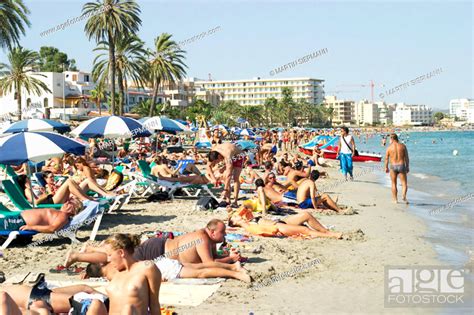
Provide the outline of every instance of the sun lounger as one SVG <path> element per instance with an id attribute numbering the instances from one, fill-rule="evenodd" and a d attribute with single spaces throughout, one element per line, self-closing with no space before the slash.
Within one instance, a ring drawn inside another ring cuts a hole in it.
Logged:
<path id="1" fill-rule="evenodd" d="M 164 180 L 159 179 L 151 174 L 151 169 L 147 162 L 143 160 L 139 160 L 138 164 L 142 173 L 142 179 L 147 181 L 153 184 L 158 186 L 158 189 L 154 188 L 152 193 L 158 191 L 160 186 L 166 188 L 171 199 L 175 198 L 174 197 L 174 193 L 179 187 L 189 196 L 193 197 L 197 197 L 203 190 L 209 195 L 217 199 L 210 189 L 214 185 L 210 184 L 187 184 L 183 183 L 171 182 Z"/>
<path id="2" fill-rule="evenodd" d="M 85 201 L 84 203 L 85 209 L 73 217 L 71 221 L 60 230 L 44 238 L 44 241 L 39 240 L 40 244 L 46 241 L 61 237 L 66 237 L 70 238 L 72 242 L 77 243 L 79 242 L 75 236 L 78 229 L 83 226 L 94 222 L 94 225 L 90 235 L 90 240 L 95 240 L 105 209 L 99 202 L 93 201 Z M 38 234 L 38 232 L 25 230 L 27 231 L 0 231 L 0 235 L 8 238 L 0 247 L 0 251 L 6 249 L 19 235 L 24 236 L 32 236 Z M 8 214 L 9 210 L 2 205 L 4 207 L 0 209 L 0 215 Z M 19 212 L 15 210 L 16 214 Z"/>
<path id="3" fill-rule="evenodd" d="M 8 196 L 16 208 L 20 210 L 25 210 L 35 208 L 49 208 L 60 209 L 63 204 L 40 204 L 33 207 L 31 203 L 29 202 L 21 191 L 16 182 L 14 178 L 10 179 L 1 181 L 5 192 Z"/>
<path id="4" fill-rule="evenodd" d="M 90 191 L 87 194 L 100 200 L 106 200 L 110 201 L 110 206 L 108 212 L 109 213 L 114 212 L 112 211 L 120 210 L 123 205 L 129 202 L 129 198 L 128 194 L 124 194 L 113 197 L 108 198 L 100 197 L 96 192 Z M 43 175 L 41 172 L 37 172 L 32 174 L 33 179 L 42 187 L 46 187 L 46 183 L 44 180 Z M 38 207 L 42 208 L 46 208 L 44 206 L 40 205 L 38 205 Z M 52 208 L 56 208 L 58 207 L 54 207 Z"/>

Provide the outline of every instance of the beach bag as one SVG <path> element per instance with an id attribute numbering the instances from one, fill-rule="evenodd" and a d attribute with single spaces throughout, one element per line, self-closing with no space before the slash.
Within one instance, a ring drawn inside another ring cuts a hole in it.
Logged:
<path id="1" fill-rule="evenodd" d="M 109 176 L 107 180 L 107 182 L 104 188 L 107 191 L 112 191 L 120 185 L 123 181 L 124 177 L 122 173 L 114 169 Z"/>
<path id="2" fill-rule="evenodd" d="M 212 210 L 217 209 L 219 205 L 218 201 L 214 198 L 210 196 L 204 196 L 199 199 L 195 207 L 196 210 Z"/>
<path id="3" fill-rule="evenodd" d="M 169 195 L 167 192 L 163 192 L 159 191 L 161 192 L 156 192 L 149 196 L 147 199 L 148 202 L 152 202 L 165 201 L 170 199 Z"/>

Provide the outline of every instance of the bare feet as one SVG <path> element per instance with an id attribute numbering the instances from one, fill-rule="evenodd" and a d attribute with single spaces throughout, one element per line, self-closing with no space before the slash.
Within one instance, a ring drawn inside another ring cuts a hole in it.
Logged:
<path id="1" fill-rule="evenodd" d="M 240 261 L 235 262 L 234 264 L 232 264 L 234 272 L 235 271 L 239 271 L 244 270 L 244 269 L 241 264 Z"/>
<path id="2" fill-rule="evenodd" d="M 252 281 L 252 280 L 249 274 L 243 270 L 236 273 L 236 278 L 246 283 L 251 283 Z"/>
<path id="3" fill-rule="evenodd" d="M 75 252 L 71 249 L 70 249 L 66 255 L 65 261 L 64 264 L 65 267 L 68 268 L 73 264 L 76 262 L 76 256 L 77 256 Z"/>

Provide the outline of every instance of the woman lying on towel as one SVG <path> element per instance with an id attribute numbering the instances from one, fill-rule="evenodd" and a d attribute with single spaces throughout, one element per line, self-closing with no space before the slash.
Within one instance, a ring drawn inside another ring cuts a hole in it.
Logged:
<path id="1" fill-rule="evenodd" d="M 249 233 L 262 236 L 296 236 L 300 235 L 312 237 L 321 237 L 341 239 L 343 234 L 339 232 L 333 232 L 327 229 L 323 226 L 308 212 L 302 212 L 294 215 L 290 215 L 280 219 L 266 219 L 260 216 L 254 217 L 252 212 L 250 209 L 243 207 L 237 210 L 228 207 L 229 219 L 229 227 L 242 227 Z"/>
<path id="2" fill-rule="evenodd" d="M 169 258 L 173 252 L 164 253 L 164 241 L 160 241 L 159 238 L 152 238 L 137 246 L 137 248 L 142 246 L 141 250 L 133 253 L 133 258 L 139 262 L 146 257 L 152 259 L 152 261 L 148 260 L 147 263 L 152 262 L 157 266 L 161 273 L 161 277 L 162 281 L 168 281 L 180 278 L 214 278 L 219 277 L 236 279 L 249 283 L 251 279 L 246 270 L 242 268 L 239 262 L 232 264 L 217 262 L 193 263 L 182 263 L 177 260 Z M 85 253 L 69 252 L 65 266 L 67 267 L 76 262 L 90 262 L 86 269 L 86 278 L 100 277 L 104 277 L 108 279 L 113 279 L 118 270 L 108 262 L 104 247 L 98 247 L 94 248 L 88 247 Z M 161 248 L 151 248 L 157 246 Z M 149 255 L 154 253 L 156 255 Z"/>
<path id="3" fill-rule="evenodd" d="M 244 201 L 243 206 L 237 210 L 233 210 L 232 208 L 228 207 L 229 222 L 229 226 L 237 226 L 245 228 L 249 233 L 264 236 L 283 236 L 304 235 L 312 237 L 319 237 L 342 238 L 342 233 L 330 231 L 323 226 L 308 212 L 302 212 L 298 214 L 286 216 L 282 219 L 271 220 L 262 218 L 273 205 L 266 196 L 263 188 L 264 184 L 263 179 L 257 179 L 255 183 L 257 187 L 257 199 L 249 200 Z M 253 217 L 253 211 L 262 212 L 263 216 Z"/>
<path id="4" fill-rule="evenodd" d="M 72 312 L 71 314 L 85 314 L 104 315 L 108 314 L 106 306 L 104 303 L 107 299 L 106 297 L 88 286 L 84 285 L 78 285 L 59 288 L 53 288 L 44 281 L 44 275 L 33 287 L 25 285 L 18 285 L 4 286 L 0 288 L 0 315 L 45 314 L 67 313 L 78 308 L 80 312 L 83 307 L 84 313 L 76 313 Z M 70 303 L 70 299 L 77 301 L 77 296 L 81 296 L 80 305 L 77 305 L 73 302 Z"/>

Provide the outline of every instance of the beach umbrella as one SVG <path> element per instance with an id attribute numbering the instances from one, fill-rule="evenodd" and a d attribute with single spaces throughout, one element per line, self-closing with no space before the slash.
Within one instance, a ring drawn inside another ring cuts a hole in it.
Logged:
<path id="1" fill-rule="evenodd" d="M 15 165 L 20 165 L 26 162 L 31 162 L 36 163 L 44 161 L 51 158 L 61 156 L 65 153 L 71 153 L 77 155 L 85 155 L 85 146 L 77 141 L 55 133 L 49 132 L 24 132 L 11 135 L 0 139 L 0 164 Z"/>
<path id="2" fill-rule="evenodd" d="M 234 133 L 239 132 L 237 131 L 243 130 L 239 127 L 232 127 L 230 130 Z"/>
<path id="3" fill-rule="evenodd" d="M 174 133 L 184 131 L 188 129 L 186 126 L 175 120 L 168 118 L 164 116 L 156 116 L 147 119 L 143 121 L 143 124 L 148 130 L 153 131 L 160 131 Z"/>
<path id="4" fill-rule="evenodd" d="M 57 131 L 61 133 L 67 132 L 71 130 L 69 126 L 59 122 L 53 120 L 45 119 L 25 119 L 27 120 L 22 120 L 14 123 L 4 130 L 3 133 L 15 133 L 29 131 L 29 132 L 36 131 Z"/>
<path id="5" fill-rule="evenodd" d="M 243 140 L 238 140 L 237 142 L 236 140 L 236 145 L 237 145 L 243 150 L 249 149 L 253 149 L 257 148 L 257 146 L 253 141 Z"/>
<path id="6" fill-rule="evenodd" d="M 85 138 L 107 138 L 112 139 L 117 138 L 146 137 L 152 134 L 138 121 L 132 118 L 117 116 L 105 116 L 103 117 L 99 117 L 88 120 L 82 123 L 71 132 L 72 135 Z"/>
<path id="7" fill-rule="evenodd" d="M 251 130 L 246 128 L 236 132 L 237 135 L 242 136 L 255 136 L 255 133 Z"/>
<path id="8" fill-rule="evenodd" d="M 58 134 L 50 132 L 20 132 L 0 139 L 0 164 L 13 165 L 20 165 L 24 163 L 31 162 L 36 163 L 41 162 L 50 158 L 61 156 L 66 153 L 71 153 L 77 155 L 85 155 L 85 146 L 82 144 L 74 140 Z M 27 169 L 29 178 L 30 176 L 29 167 Z"/>

